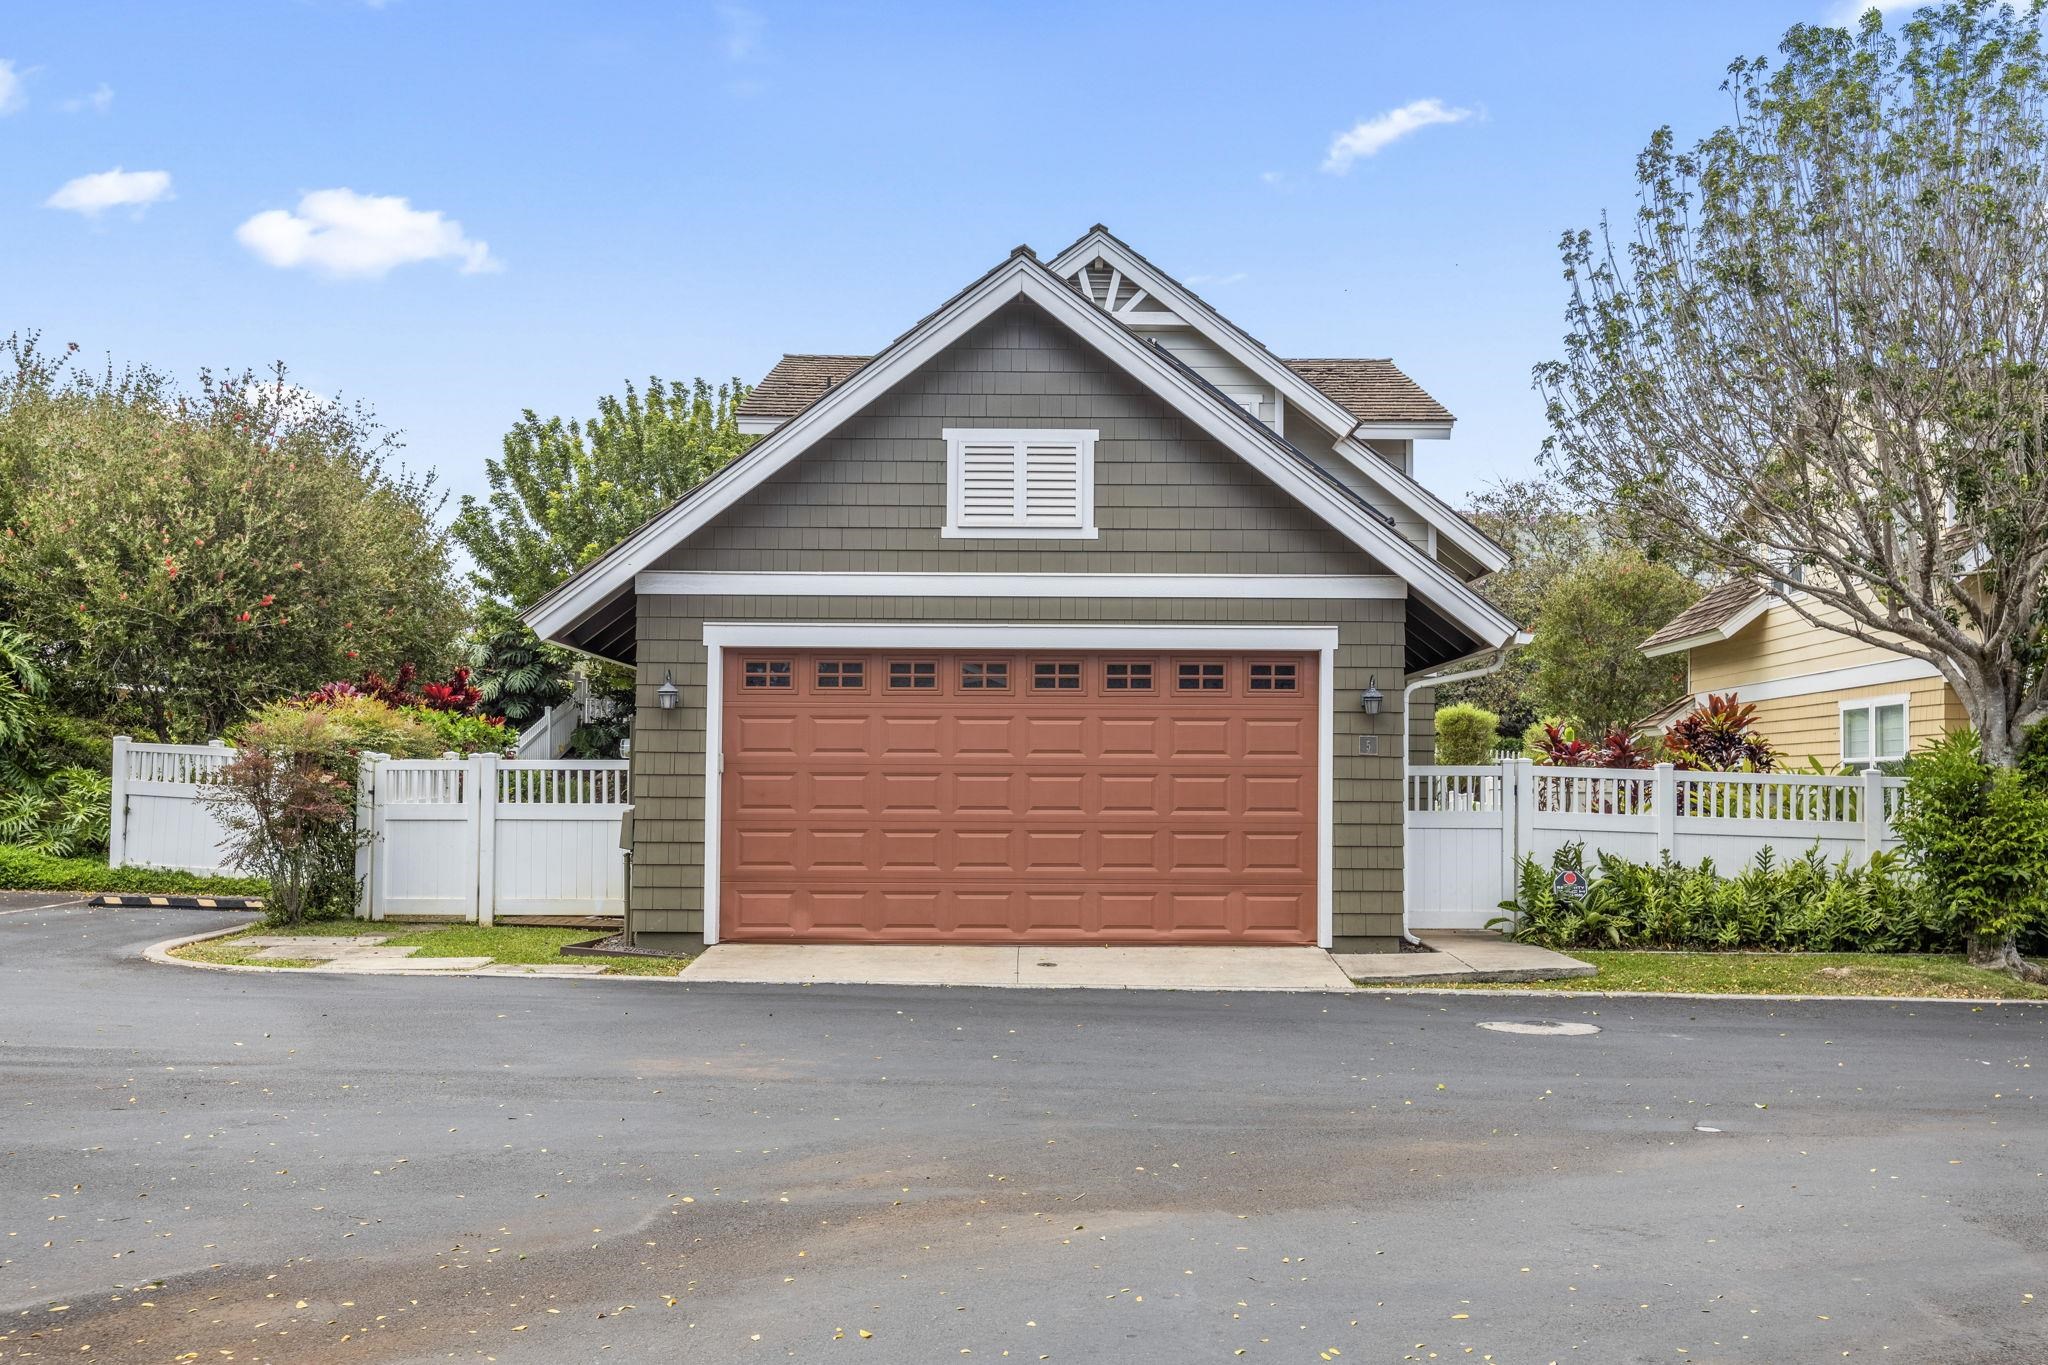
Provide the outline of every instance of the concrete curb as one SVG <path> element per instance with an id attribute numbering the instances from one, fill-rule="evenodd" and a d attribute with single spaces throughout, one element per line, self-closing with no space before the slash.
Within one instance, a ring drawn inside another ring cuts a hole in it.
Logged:
<path id="1" fill-rule="evenodd" d="M 1464 996 L 1542 999 L 1672 1000 L 1717 1003 L 1739 1002 L 1924 1004 L 2048 1008 L 2048 1000 L 1864 995 L 1763 994 L 1632 991 L 1512 990 L 1477 987 L 1454 989 L 1421 985 L 1411 987 L 1373 983 L 1353 983 L 1360 994 Z"/>

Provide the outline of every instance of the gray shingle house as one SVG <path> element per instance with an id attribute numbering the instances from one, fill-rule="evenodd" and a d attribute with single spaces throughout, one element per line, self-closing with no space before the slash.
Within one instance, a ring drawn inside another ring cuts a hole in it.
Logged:
<path id="1" fill-rule="evenodd" d="M 1410 744 L 1428 750 L 1426 690 L 1403 715 L 1404 685 L 1504 646 L 1517 630 L 1470 587 L 1506 555 L 1415 481 L 1417 443 L 1448 438 L 1453 418 L 1387 359 L 1280 359 L 1099 225 L 1047 262 L 1021 247 L 873 356 L 789 354 L 751 391 L 740 420 L 761 437 L 746 454 L 527 611 L 542 636 L 636 669 L 629 932 L 651 947 L 746 941 L 1288 943 L 1383 949 L 1402 933 L 1402 777 Z"/>

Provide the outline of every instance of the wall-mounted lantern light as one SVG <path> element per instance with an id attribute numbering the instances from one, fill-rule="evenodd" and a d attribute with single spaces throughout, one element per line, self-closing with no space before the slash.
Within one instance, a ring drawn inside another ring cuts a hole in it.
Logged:
<path id="1" fill-rule="evenodd" d="M 675 709 L 681 691 L 674 682 L 672 671 L 666 671 L 664 680 L 657 690 L 658 706 L 665 711 Z"/>
<path id="2" fill-rule="evenodd" d="M 1369 677 L 1367 688 L 1361 694 L 1360 702 L 1362 709 L 1366 715 L 1378 715 L 1382 708 L 1384 698 L 1383 694 L 1376 684 L 1376 675 Z"/>

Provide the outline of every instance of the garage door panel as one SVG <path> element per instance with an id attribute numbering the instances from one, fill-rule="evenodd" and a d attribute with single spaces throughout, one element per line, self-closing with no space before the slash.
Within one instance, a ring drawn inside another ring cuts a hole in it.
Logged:
<path id="1" fill-rule="evenodd" d="M 1026 774 L 1024 812 L 1034 815 L 1072 818 L 1085 813 L 1085 780 L 1083 774 L 1077 773 Z"/>
<path id="2" fill-rule="evenodd" d="M 723 739 L 721 896 L 723 935 L 736 940 L 942 942 L 1314 942 L 1317 832 L 1315 659 L 1296 655 L 1297 693 L 1258 688 L 1281 662 L 1270 656 L 1149 656 L 1152 689 L 1125 686 L 1148 655 L 1049 655 L 1079 686 L 1039 689 L 1033 654 L 909 655 L 869 650 L 820 656 L 759 651 L 787 663 L 788 687 L 744 689 L 737 650 L 729 654 Z M 1221 685 L 1185 691 L 1173 685 L 1181 662 Z M 1007 665 L 1007 687 L 968 686 L 967 658 L 978 684 L 995 664 Z M 843 678 L 848 662 L 859 664 L 866 683 L 842 688 L 819 681 Z M 888 687 L 897 663 L 925 685 Z"/>

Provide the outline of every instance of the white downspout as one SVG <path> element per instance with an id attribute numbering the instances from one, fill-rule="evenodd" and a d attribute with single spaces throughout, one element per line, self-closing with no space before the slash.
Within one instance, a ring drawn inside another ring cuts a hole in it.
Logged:
<path id="1" fill-rule="evenodd" d="M 1529 633 L 1518 631 L 1495 649 L 1489 662 L 1472 668 L 1436 675 L 1424 674 L 1405 684 L 1400 695 L 1403 730 L 1400 757 L 1400 796 L 1403 820 L 1403 909 L 1402 938 L 1411 945 L 1421 944 L 1408 928 L 1408 904 L 1411 884 L 1406 863 L 1409 840 L 1409 798 L 1408 779 L 1411 765 L 1412 727 L 1410 704 L 1414 692 L 1425 687 L 1435 687 L 1491 675 L 1502 667 L 1511 651 L 1530 642 L 1532 637 Z"/>

